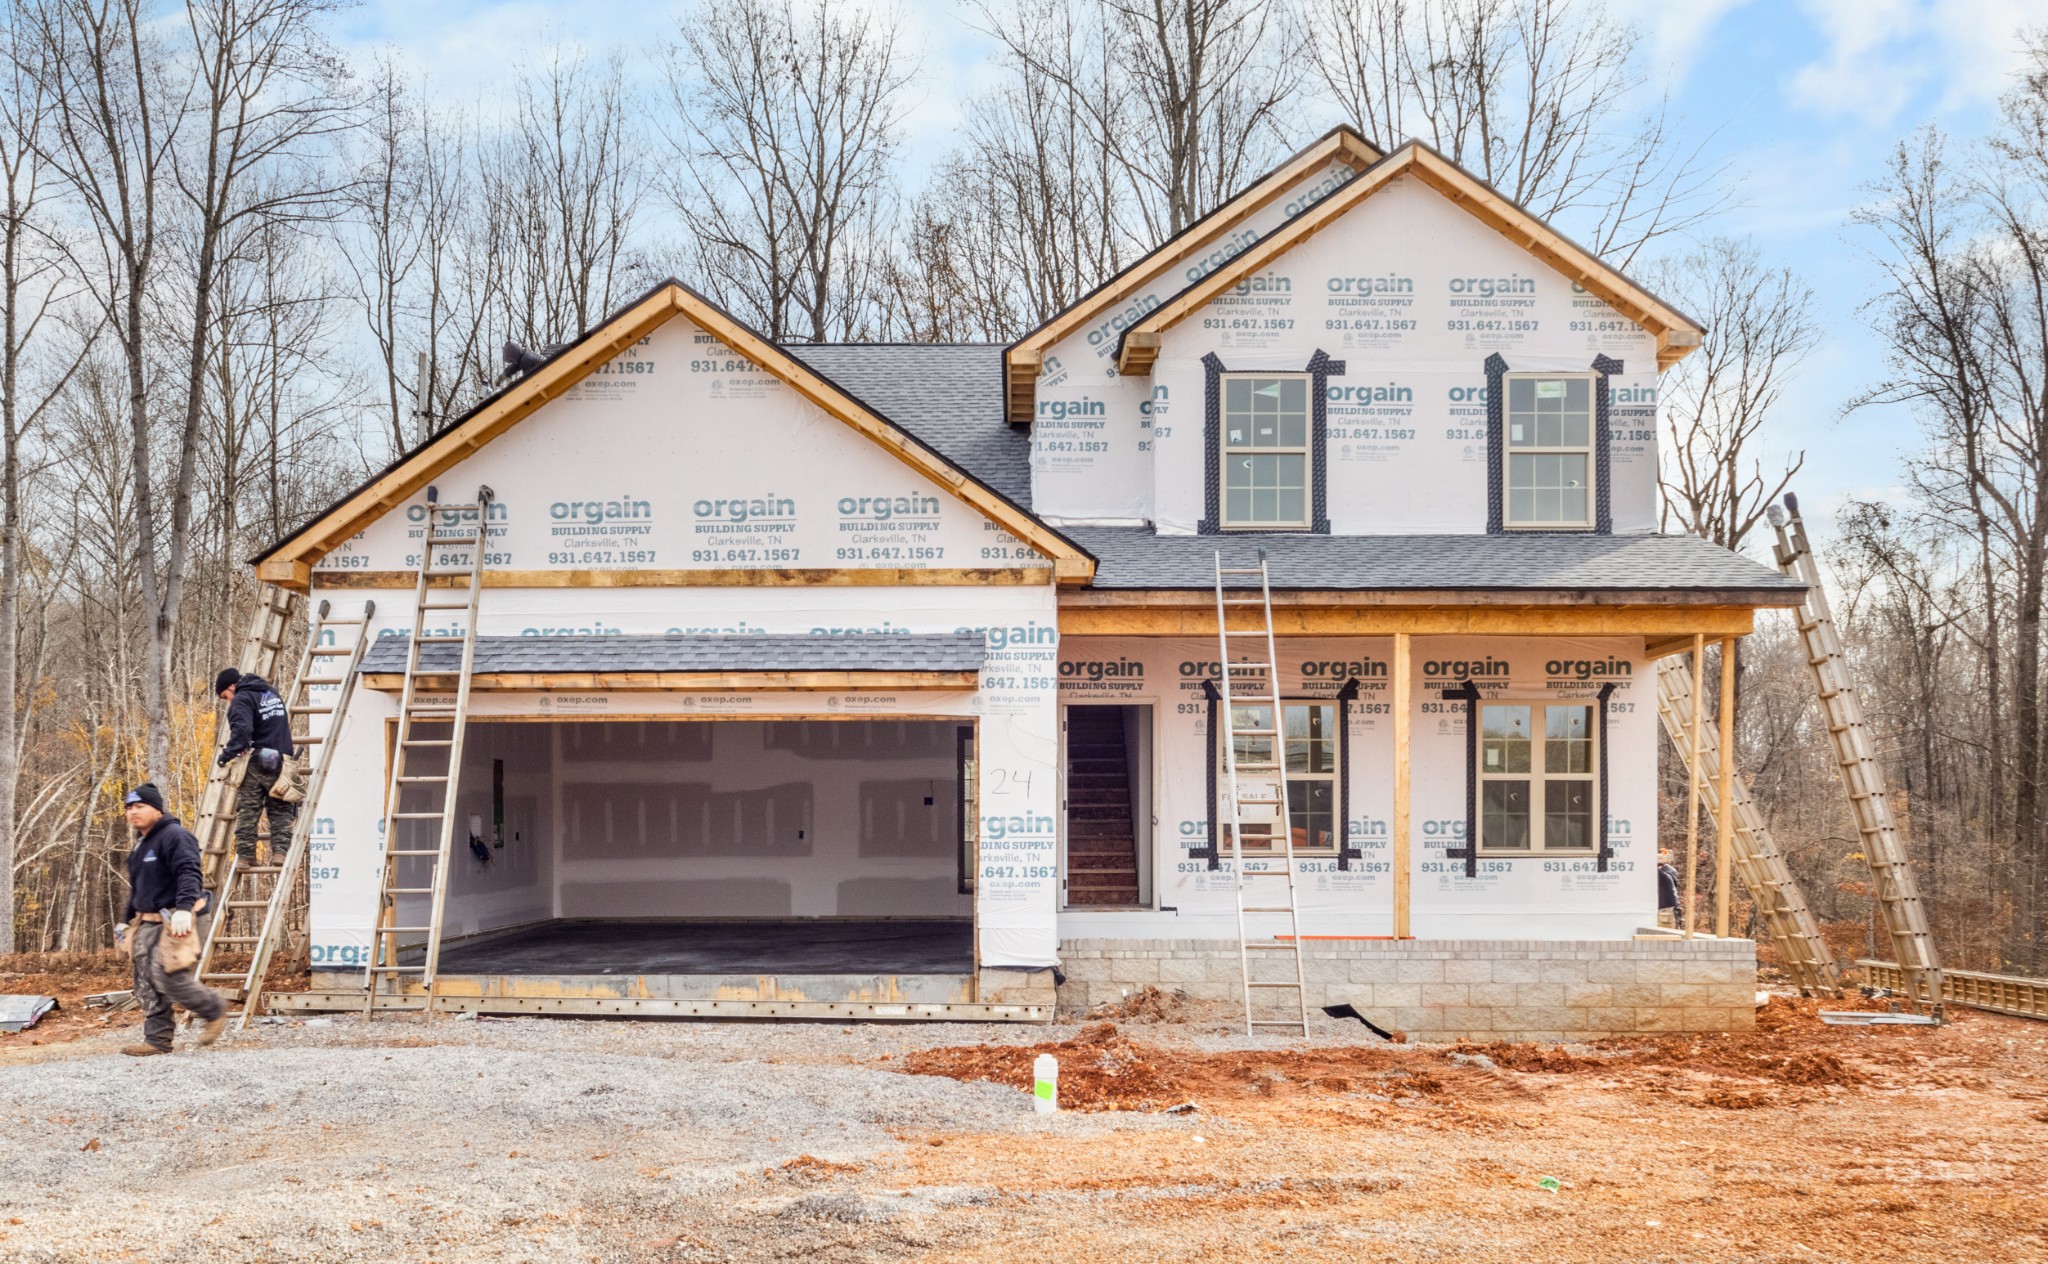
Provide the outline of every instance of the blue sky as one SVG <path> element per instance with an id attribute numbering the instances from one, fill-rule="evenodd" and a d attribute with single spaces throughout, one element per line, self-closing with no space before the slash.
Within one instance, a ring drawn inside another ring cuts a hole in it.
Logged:
<path id="1" fill-rule="evenodd" d="M 2048 26 L 2046 0 L 1612 0 L 1608 7 L 1641 27 L 1649 94 L 1667 92 L 1689 135 L 1710 139 L 1711 159 L 1727 163 L 1739 202 L 1711 230 L 1755 239 L 1768 263 L 1790 265 L 1815 289 L 1824 337 L 1785 398 L 1768 436 L 1778 453 L 1806 449 L 1808 465 L 1795 484 L 1812 519 L 1824 519 L 1846 498 L 1898 495 L 1902 461 L 1918 444 L 1915 422 L 1902 408 L 1867 408 L 1842 418 L 1843 405 L 1882 376 L 1881 349 L 1859 312 L 1874 286 L 1873 241 L 1847 222 L 1892 145 L 1929 121 L 1962 137 L 1987 132 L 2020 57 L 2020 28 Z M 572 39 L 594 49 L 622 47 L 652 81 L 656 56 L 689 6 L 669 0 L 624 4 L 612 0 L 371 0 L 345 17 L 344 41 L 359 48 L 392 47 L 414 68 L 431 70 L 438 91 L 455 100 L 488 97 L 512 65 L 553 41 Z M 900 6 L 922 45 L 917 107 L 910 115 L 908 140 L 914 172 L 954 144 L 959 107 L 991 49 L 953 0 L 908 0 Z"/>

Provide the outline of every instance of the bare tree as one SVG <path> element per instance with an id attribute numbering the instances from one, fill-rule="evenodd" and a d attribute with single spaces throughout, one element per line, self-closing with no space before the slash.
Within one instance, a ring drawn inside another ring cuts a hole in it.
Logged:
<path id="1" fill-rule="evenodd" d="M 895 166 L 912 62 L 904 50 L 901 24 L 892 14 L 831 5 L 822 0 L 735 0 L 697 5 L 683 20 L 666 66 L 675 122 L 670 141 L 679 163 L 669 191 L 689 235 L 694 264 L 713 297 L 777 340 L 840 340 L 870 332 L 877 322 L 874 303 L 887 257 L 885 238 L 893 207 Z"/>
<path id="2" fill-rule="evenodd" d="M 1346 114 L 1391 146 L 1412 137 L 1426 142 L 1539 216 L 1571 226 L 1594 252 L 1625 269 L 1651 241 L 1695 228 L 1724 207 L 1720 170 L 1703 161 L 1703 144 L 1681 142 L 1661 106 L 1639 121 L 1625 118 L 1629 100 L 1646 79 L 1637 59 L 1637 31 L 1584 0 L 1309 0 L 1304 18 L 1315 73 Z"/>
<path id="3" fill-rule="evenodd" d="M 1659 287 L 1707 327 L 1702 345 L 1665 376 L 1659 390 L 1669 436 L 1661 479 L 1664 525 L 1738 551 L 1764 512 L 1784 491 L 1805 460 L 1801 451 L 1767 477 L 1753 452 L 1791 374 L 1819 340 L 1811 290 L 1787 268 L 1767 268 L 1753 244 L 1718 238 L 1659 268 Z"/>
<path id="4" fill-rule="evenodd" d="M 1030 80 L 1052 86 L 1062 97 L 1060 108 L 1087 122 L 1089 143 L 1108 160 L 1132 196 L 1140 243 L 1149 248 L 1194 222 L 1269 163 L 1289 137 L 1284 113 L 1302 83 L 1301 63 L 1283 8 L 1257 0 L 1058 0 L 1050 6 L 1016 0 L 1006 5 L 980 4 L 983 25 Z"/>

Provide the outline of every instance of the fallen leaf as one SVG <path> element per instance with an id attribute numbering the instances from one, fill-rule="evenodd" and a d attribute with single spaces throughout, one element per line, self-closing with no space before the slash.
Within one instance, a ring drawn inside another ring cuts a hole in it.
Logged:
<path id="1" fill-rule="evenodd" d="M 93 1138 L 80 1147 L 81 1152 L 96 1152 L 102 1149 L 100 1138 Z"/>

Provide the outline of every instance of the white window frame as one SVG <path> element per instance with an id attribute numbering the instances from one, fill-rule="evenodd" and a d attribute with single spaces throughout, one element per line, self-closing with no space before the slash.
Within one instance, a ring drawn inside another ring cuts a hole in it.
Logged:
<path id="1" fill-rule="evenodd" d="M 1602 822 L 1600 803 L 1602 778 L 1600 700 L 1529 696 L 1481 698 L 1474 712 L 1474 732 L 1469 736 L 1476 775 L 1475 832 L 1474 844 L 1480 856 L 1491 857 L 1558 855 L 1586 856 L 1597 853 Z M 1490 707 L 1528 707 L 1531 712 L 1532 740 L 1530 766 L 1528 772 L 1489 771 L 1485 759 L 1485 711 Z M 1488 847 L 1485 842 L 1486 786 L 1490 783 L 1525 781 L 1530 785 L 1528 848 Z M 1543 738 L 1536 733 L 1547 719 L 1545 707 L 1584 707 L 1588 723 L 1587 772 L 1547 772 Z M 1587 843 L 1580 846 L 1547 846 L 1544 835 L 1548 786 L 1552 781 L 1585 783 L 1592 798 L 1592 820 Z"/>
<path id="2" fill-rule="evenodd" d="M 1217 523 L 1223 531 L 1307 531 L 1314 511 L 1314 378 L 1309 373 L 1281 371 L 1273 372 L 1223 372 L 1219 386 L 1217 437 L 1220 472 L 1217 491 Z M 1229 386 L 1232 381 L 1268 382 L 1282 380 L 1304 381 L 1303 441 L 1300 446 L 1233 446 L 1230 442 Z M 1296 456 L 1302 459 L 1302 516 L 1296 520 L 1262 520 L 1234 521 L 1229 514 L 1230 468 L 1233 456 Z"/>
<path id="3" fill-rule="evenodd" d="M 1566 531 L 1594 529 L 1597 520 L 1600 470 L 1597 461 L 1600 374 L 1591 370 L 1566 372 L 1511 372 L 1503 375 L 1501 389 L 1501 481 L 1502 528 L 1508 531 Z M 1548 382 L 1578 380 L 1587 383 L 1587 442 L 1583 445 L 1551 446 L 1514 446 L 1513 441 L 1512 383 L 1518 381 Z M 1513 516 L 1513 482 L 1511 473 L 1515 456 L 1584 455 L 1586 463 L 1586 513 L 1582 521 L 1566 520 L 1517 522 Z"/>
<path id="4" fill-rule="evenodd" d="M 1344 820 L 1342 761 L 1343 743 L 1338 728 L 1343 722 L 1344 705 L 1328 698 L 1281 697 L 1282 709 L 1324 707 L 1330 714 L 1330 728 L 1325 737 L 1329 745 L 1330 769 L 1325 773 L 1285 773 L 1286 785 L 1327 782 L 1331 805 L 1328 844 L 1319 846 L 1309 842 L 1293 849 L 1293 855 L 1335 856 L 1341 848 Z M 1219 848 L 1223 855 L 1234 855 L 1229 806 L 1229 779 L 1222 744 L 1228 724 L 1221 724 L 1213 744 L 1217 761 L 1216 798 Z M 1244 854 L 1254 856 L 1281 855 L 1274 836 L 1247 834 Z M 1240 774 L 1240 789 L 1255 788 L 1274 773 Z M 1267 708 L 1270 698 L 1234 699 L 1238 708 Z M 1284 764 L 1285 727 L 1283 718 L 1281 744 Z M 1249 742 L 1276 740 L 1250 737 Z"/>

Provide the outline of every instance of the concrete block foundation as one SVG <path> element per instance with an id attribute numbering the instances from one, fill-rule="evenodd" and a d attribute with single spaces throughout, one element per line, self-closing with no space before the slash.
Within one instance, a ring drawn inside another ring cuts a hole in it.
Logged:
<path id="1" fill-rule="evenodd" d="M 1422 1041 L 1572 1041 L 1655 1033 L 1753 1030 L 1756 946 L 1749 940 L 1659 939 L 1606 941 L 1467 940 L 1309 941 L 1303 963 L 1310 1007 L 1349 1003 L 1381 1025 Z M 1075 939 L 1060 945 L 1065 982 L 1057 991 L 1060 1013 L 1075 1015 L 1148 986 L 1181 990 L 1194 1000 L 1242 1002 L 1238 945 L 1230 940 Z M 1268 971 L 1284 968 L 1285 954 L 1266 954 Z"/>

